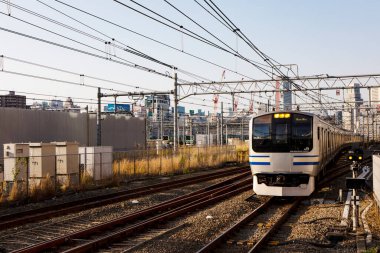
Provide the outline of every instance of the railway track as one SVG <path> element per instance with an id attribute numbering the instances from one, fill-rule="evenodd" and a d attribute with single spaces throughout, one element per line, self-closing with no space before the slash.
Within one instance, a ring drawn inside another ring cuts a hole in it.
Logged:
<path id="1" fill-rule="evenodd" d="M 233 169 L 226 170 L 210 173 L 206 175 L 195 176 L 191 178 L 177 180 L 170 182 L 161 183 L 139 188 L 101 195 L 79 200 L 62 203 L 39 208 L 32 209 L 8 214 L 0 215 L 0 230 L 8 229 L 12 227 L 23 225 L 29 223 L 74 213 L 93 208 L 107 205 L 150 194 L 164 191 L 176 188 L 220 178 L 246 172 L 247 170 L 247 166 L 242 167 L 237 167 Z"/>
<path id="2" fill-rule="evenodd" d="M 294 210 L 300 202 L 301 198 L 283 199 L 279 197 L 272 197 L 265 202 L 236 223 L 196 253 L 203 253 L 216 251 L 217 252 L 255 252 L 263 246 L 266 241 L 286 219 L 293 209 Z"/>
<path id="3" fill-rule="evenodd" d="M 54 251 L 75 252 L 85 252 L 109 246 L 122 240 L 127 236 L 137 234 L 164 222 L 175 218 L 211 204 L 241 193 L 252 188 L 252 180 L 250 176 L 250 170 L 235 177 L 194 192 L 170 200 L 148 208 L 113 219 L 106 221 L 99 220 L 91 222 L 88 220 L 75 220 L 75 218 L 70 221 L 65 220 L 56 224 L 48 224 L 44 227 L 39 226 L 23 232 L 19 234 L 14 234 L 0 238 L 0 247 L 8 251 L 17 252 L 39 252 L 54 249 Z"/>
<path id="4" fill-rule="evenodd" d="M 299 204 L 305 199 L 304 197 L 286 198 L 272 197 L 222 233 L 208 244 L 198 251 L 197 253 L 215 252 L 259 252 L 264 247 L 276 230 L 280 228 L 288 218 L 292 211 L 296 209 Z M 337 161 L 337 165 L 333 169 L 329 170 L 329 176 L 323 180 L 319 182 L 318 187 L 319 189 L 336 178 L 348 173 L 350 170 L 349 166 L 351 163 L 344 162 L 344 158 Z M 368 157 L 361 162 L 364 165 L 370 162 L 372 158 Z"/>

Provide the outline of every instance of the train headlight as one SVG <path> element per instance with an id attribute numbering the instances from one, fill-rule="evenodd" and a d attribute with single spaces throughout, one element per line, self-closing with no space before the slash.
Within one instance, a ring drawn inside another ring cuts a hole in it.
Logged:
<path id="1" fill-rule="evenodd" d="M 283 114 L 285 113 L 278 114 L 280 113 L 276 113 L 275 115 L 274 113 L 274 118 L 278 119 L 279 118 L 289 118 L 292 116 L 290 115 L 292 114 L 288 113 Z"/>
<path id="2" fill-rule="evenodd" d="M 351 160 L 354 158 L 351 156 L 348 157 L 350 161 Z"/>
<path id="3" fill-rule="evenodd" d="M 265 176 L 263 175 L 259 175 L 257 176 L 258 184 L 262 184 L 262 183 L 266 184 L 267 181 Z"/>
<path id="4" fill-rule="evenodd" d="M 359 155 L 358 160 L 362 160 L 362 156 L 360 156 Z"/>

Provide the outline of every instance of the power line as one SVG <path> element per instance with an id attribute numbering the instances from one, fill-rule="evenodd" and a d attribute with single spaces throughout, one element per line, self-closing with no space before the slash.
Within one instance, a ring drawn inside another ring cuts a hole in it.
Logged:
<path id="1" fill-rule="evenodd" d="M 246 78 L 253 79 L 253 78 L 246 75 L 233 70 L 225 66 L 216 63 L 201 57 L 194 54 L 189 53 L 183 50 L 177 48 L 161 41 L 135 31 L 124 26 L 108 20 L 99 16 L 96 15 L 83 10 L 79 8 L 57 0 L 54 0 L 57 2 L 68 7 L 85 14 L 117 27 L 134 34 L 143 38 L 151 41 L 173 50 L 184 54 L 204 62 L 220 68 L 223 69 L 227 70 L 231 72 Z"/>
<path id="2" fill-rule="evenodd" d="M 271 73 L 270 71 L 262 67 L 257 65 L 254 61 L 250 60 L 242 55 L 236 51 L 231 51 L 214 43 L 200 35 L 194 32 L 193 32 L 171 20 L 146 7 L 141 4 L 135 2 L 135 1 L 131 0 L 129 0 L 150 12 L 151 12 L 166 20 L 182 29 L 183 29 L 189 32 L 185 32 L 170 25 L 153 17 L 134 8 L 128 5 L 117 0 L 112 0 L 115 2 L 140 14 L 153 20 L 159 23 L 172 29 L 182 33 L 190 37 L 200 41 L 210 46 L 211 46 L 228 53 L 245 61 L 251 64 L 257 68 L 259 70 L 265 74 Z"/>
<path id="3" fill-rule="evenodd" d="M 133 88 L 153 91 L 153 90 L 123 83 L 105 79 L 97 77 L 87 75 L 74 72 L 58 68 L 45 65 L 15 58 L 6 56 L 4 55 L 0 55 L 1 58 L 7 59 L 13 61 L 31 65 L 43 68 L 61 72 L 64 73 L 71 74 L 79 77 L 83 79 L 86 78 L 105 82 Z"/>

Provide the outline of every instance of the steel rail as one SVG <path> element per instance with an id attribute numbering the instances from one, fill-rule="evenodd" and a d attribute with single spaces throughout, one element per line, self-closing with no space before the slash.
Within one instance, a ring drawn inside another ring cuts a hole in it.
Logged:
<path id="1" fill-rule="evenodd" d="M 221 234 L 197 252 L 198 253 L 203 253 L 212 252 L 219 245 L 224 241 L 225 241 L 233 234 L 242 226 L 246 224 L 263 212 L 270 204 L 274 199 L 274 197 L 272 197 L 240 220 L 234 224 L 228 229 Z"/>
<path id="2" fill-rule="evenodd" d="M 272 234 L 286 221 L 290 214 L 299 204 L 303 198 L 302 197 L 298 197 L 273 225 L 260 239 L 260 240 L 256 242 L 256 243 L 248 252 L 248 253 L 259 252 L 262 247 Z"/>
<path id="3" fill-rule="evenodd" d="M 15 253 L 28 252 L 39 252 L 71 243 L 75 239 L 87 238 L 100 233 L 105 233 L 112 229 L 119 226 L 126 225 L 125 222 L 135 222 L 150 215 L 156 215 L 134 225 L 130 225 L 120 230 L 113 233 L 91 241 L 91 242 L 78 246 L 73 249 L 68 250 L 68 252 L 83 252 L 118 239 L 122 235 L 131 234 L 142 230 L 161 221 L 169 219 L 207 205 L 245 191 L 251 189 L 252 185 L 252 178 L 242 180 L 241 179 L 250 175 L 250 172 L 247 172 L 234 178 L 241 181 L 236 182 L 231 185 L 225 183 L 232 183 L 233 179 L 229 179 L 223 182 L 214 185 L 210 187 L 206 187 L 207 191 L 201 190 L 176 198 L 138 212 L 130 214 L 84 229 L 40 243 L 14 251 Z"/>
<path id="4" fill-rule="evenodd" d="M 215 179 L 244 172 L 248 169 L 246 168 L 235 168 L 230 170 L 215 172 L 205 175 L 196 176 L 191 178 L 177 180 L 170 182 L 161 183 L 129 190 L 97 196 L 63 203 L 24 211 L 0 216 L 0 230 L 8 229 L 12 227 L 19 226 L 24 224 L 59 216 L 80 211 L 123 201 L 128 199 L 159 192 L 175 188 Z"/>

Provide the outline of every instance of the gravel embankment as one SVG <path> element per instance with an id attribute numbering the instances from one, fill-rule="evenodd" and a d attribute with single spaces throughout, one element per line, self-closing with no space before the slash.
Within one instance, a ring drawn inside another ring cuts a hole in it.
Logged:
<path id="1" fill-rule="evenodd" d="M 308 200 L 303 202 L 297 210 L 271 239 L 278 246 L 267 246 L 261 251 L 269 252 L 356 252 L 356 238 L 352 233 L 348 232 L 342 241 L 334 242 L 329 241 L 325 234 L 332 228 L 340 225 L 344 205 L 335 201 L 338 199 L 339 189 L 345 189 L 345 177 L 350 175 L 345 175 L 319 191 Z M 249 191 L 196 213 L 190 214 L 188 217 L 181 220 L 177 219 L 176 223 L 170 224 L 173 226 L 188 222 L 188 226 L 173 235 L 150 241 L 147 245 L 134 251 L 146 253 L 153 252 L 195 252 L 201 248 L 227 228 L 250 211 L 259 206 L 259 201 L 249 202 L 244 200 L 253 193 Z M 344 191 L 344 202 L 346 197 L 346 191 Z M 205 218 L 212 215 L 211 219 Z"/>
<path id="2" fill-rule="evenodd" d="M 262 202 L 264 198 L 258 198 L 251 201 L 246 201 L 247 198 L 252 195 L 252 191 L 248 191 L 236 196 L 228 199 L 215 205 L 209 207 L 204 210 L 190 214 L 186 217 L 177 219 L 172 225 L 178 225 L 186 222 L 189 225 L 173 235 L 149 242 L 146 246 L 136 250 L 133 252 L 142 252 L 146 253 L 151 252 L 157 253 L 162 252 L 195 252 L 212 240 L 242 217 L 259 206 Z"/>

